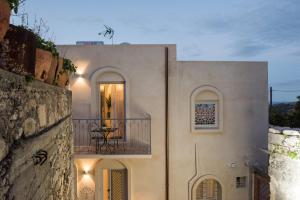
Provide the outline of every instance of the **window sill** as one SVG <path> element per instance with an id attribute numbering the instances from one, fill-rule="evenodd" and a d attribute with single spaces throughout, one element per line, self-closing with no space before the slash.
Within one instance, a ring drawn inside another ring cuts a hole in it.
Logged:
<path id="1" fill-rule="evenodd" d="M 194 133 L 220 133 L 224 130 L 220 128 L 215 128 L 217 129 L 192 129 L 191 132 Z"/>

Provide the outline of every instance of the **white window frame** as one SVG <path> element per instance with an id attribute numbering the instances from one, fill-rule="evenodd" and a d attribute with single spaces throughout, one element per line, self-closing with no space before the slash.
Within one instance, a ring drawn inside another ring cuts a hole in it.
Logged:
<path id="1" fill-rule="evenodd" d="M 193 91 L 191 95 L 190 108 L 190 129 L 191 133 L 213 133 L 211 132 L 219 133 L 223 131 L 223 96 L 221 92 L 219 92 L 219 90 L 212 86 L 206 85 L 204 85 L 193 90 Z M 208 102 L 217 102 L 216 111 L 216 125 L 210 126 L 212 125 L 206 125 L 200 126 L 195 124 L 195 104 L 199 102 L 203 103 Z M 207 91 L 214 93 L 217 97 L 218 98 L 213 98 L 211 99 L 207 98 L 202 100 L 197 98 L 201 93 Z"/>

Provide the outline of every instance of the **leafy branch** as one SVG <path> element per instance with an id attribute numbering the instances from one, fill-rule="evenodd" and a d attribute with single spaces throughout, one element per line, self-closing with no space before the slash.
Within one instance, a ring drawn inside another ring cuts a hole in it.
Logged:
<path id="1" fill-rule="evenodd" d="M 76 67 L 70 59 L 68 59 L 64 58 L 63 63 L 63 72 L 66 72 L 72 74 L 70 73 L 74 73 L 75 74 L 77 69 L 77 65 Z"/>
<path id="2" fill-rule="evenodd" d="M 36 34 L 37 42 L 37 48 L 38 48 L 51 52 L 54 56 L 58 56 L 59 53 L 58 52 L 55 44 L 53 44 L 55 43 L 51 41 L 47 41 L 40 36 L 41 35 Z"/>
<path id="3" fill-rule="evenodd" d="M 13 10 L 16 15 L 18 12 L 19 7 L 23 2 L 24 4 L 25 0 L 8 0 L 9 5 L 11 9 L 12 10 Z"/>

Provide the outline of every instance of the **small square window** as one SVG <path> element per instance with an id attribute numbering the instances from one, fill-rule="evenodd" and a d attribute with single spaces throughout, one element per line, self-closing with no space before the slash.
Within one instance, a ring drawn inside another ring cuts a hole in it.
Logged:
<path id="1" fill-rule="evenodd" d="M 246 176 L 242 177 L 236 177 L 236 188 L 242 188 L 246 187 Z"/>
<path id="2" fill-rule="evenodd" d="M 217 102 L 196 102 L 195 105 L 194 119 L 195 119 L 194 123 L 195 125 L 195 129 L 208 128 L 216 128 L 218 127 L 217 120 L 218 122 L 217 115 L 217 111 L 218 107 Z"/>

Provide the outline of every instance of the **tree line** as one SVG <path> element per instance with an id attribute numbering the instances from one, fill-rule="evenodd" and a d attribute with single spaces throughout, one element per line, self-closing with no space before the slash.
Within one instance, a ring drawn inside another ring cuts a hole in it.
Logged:
<path id="1" fill-rule="evenodd" d="M 300 96 L 297 97 L 298 101 L 295 103 L 284 103 L 273 105 L 271 108 L 270 106 L 269 115 L 269 123 L 272 125 L 289 127 L 294 128 L 300 128 Z"/>

